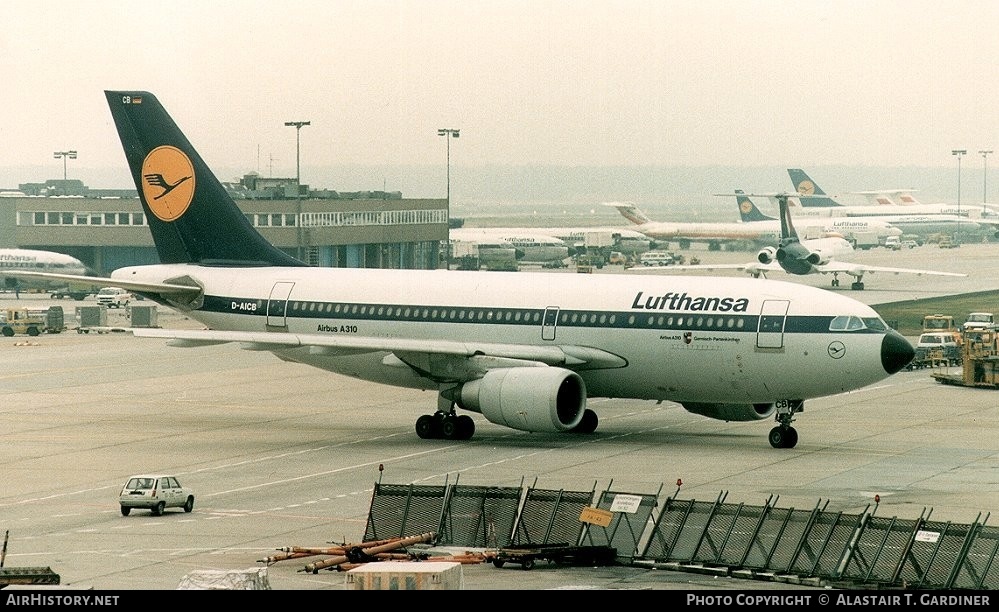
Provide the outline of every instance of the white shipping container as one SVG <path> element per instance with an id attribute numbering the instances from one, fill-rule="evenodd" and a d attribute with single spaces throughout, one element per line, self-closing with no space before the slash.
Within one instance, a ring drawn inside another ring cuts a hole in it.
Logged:
<path id="1" fill-rule="evenodd" d="M 462 564 L 455 562 L 397 562 L 387 561 L 368 563 L 348 571 L 346 575 L 346 588 L 351 590 L 463 590 L 463 579 Z"/>

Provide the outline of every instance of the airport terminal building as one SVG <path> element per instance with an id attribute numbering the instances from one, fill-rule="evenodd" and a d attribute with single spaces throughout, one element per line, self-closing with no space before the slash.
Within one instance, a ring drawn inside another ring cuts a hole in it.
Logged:
<path id="1" fill-rule="evenodd" d="M 245 216 L 271 244 L 312 265 L 330 267 L 420 269 L 435 269 L 443 266 L 443 249 L 448 237 L 448 208 L 446 199 L 405 199 L 397 192 L 363 192 L 347 194 L 303 189 L 302 199 L 295 199 L 294 184 L 288 190 L 277 184 L 240 192 L 227 185 Z M 73 185 L 63 189 L 35 189 L 30 183 L 0 199 L 0 247 L 48 250 L 75 256 L 102 276 L 124 266 L 158 263 L 158 258 L 142 208 L 134 190 L 101 191 Z M 42 191 L 59 195 L 32 195 Z"/>

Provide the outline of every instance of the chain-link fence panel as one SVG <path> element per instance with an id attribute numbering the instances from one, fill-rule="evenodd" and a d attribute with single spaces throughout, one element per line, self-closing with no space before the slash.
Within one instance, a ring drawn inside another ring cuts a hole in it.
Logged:
<path id="1" fill-rule="evenodd" d="M 522 488 L 509 488 L 478 486 L 452 485 L 444 513 L 438 544 L 444 545 L 486 548 L 497 548 L 510 545 L 513 535 L 513 530 L 521 500 Z"/>

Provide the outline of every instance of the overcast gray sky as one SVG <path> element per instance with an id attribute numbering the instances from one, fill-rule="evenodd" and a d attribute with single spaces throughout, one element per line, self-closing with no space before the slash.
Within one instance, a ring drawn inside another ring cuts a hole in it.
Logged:
<path id="1" fill-rule="evenodd" d="M 988 1 L 859 0 L 529 1 L 412 0 L 316 1 L 205 0 L 164 2 L 16 0 L 4 3 L 0 43 L 0 166 L 61 166 L 53 151 L 78 149 L 77 169 L 125 165 L 102 91 L 106 89 L 143 89 L 156 95 L 211 165 L 294 175 L 295 133 L 284 121 L 312 121 L 301 132 L 302 164 L 439 164 L 445 153 L 437 128 L 461 128 L 451 147 L 452 164 L 663 165 L 814 165 L 952 166 L 951 148 L 990 149 L 999 144 L 999 3 Z M 54 170 L 43 177 L 15 177 L 1 182 L 58 177 Z"/>

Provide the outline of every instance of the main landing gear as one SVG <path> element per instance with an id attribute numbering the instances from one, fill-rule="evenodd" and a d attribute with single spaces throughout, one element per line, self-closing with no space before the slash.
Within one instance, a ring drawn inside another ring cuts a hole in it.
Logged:
<path id="1" fill-rule="evenodd" d="M 417 419 L 415 426 L 417 435 L 423 439 L 433 439 L 466 440 L 471 438 L 474 433 L 475 427 L 474 420 L 467 415 L 456 415 L 453 406 L 449 412 L 438 411 L 431 415 L 423 415 Z"/>
<path id="2" fill-rule="evenodd" d="M 802 412 L 804 408 L 803 404 L 803 400 L 787 400 L 777 403 L 777 410 L 775 419 L 779 424 L 770 431 L 768 438 L 772 447 L 777 448 L 791 448 L 795 447 L 798 441 L 798 433 L 791 425 L 795 413 Z"/>
<path id="3" fill-rule="evenodd" d="M 851 284 L 851 290 L 864 290 L 865 286 L 861 279 L 859 279 Z M 831 284 L 832 287 L 840 287 L 840 281 L 838 278 L 838 273 L 834 273 L 833 281 L 832 279 Z"/>
<path id="4" fill-rule="evenodd" d="M 598 425 L 599 420 L 597 414 L 592 410 L 588 408 L 584 410 L 583 417 L 578 425 L 570 431 L 574 433 L 589 434 L 594 432 Z"/>

